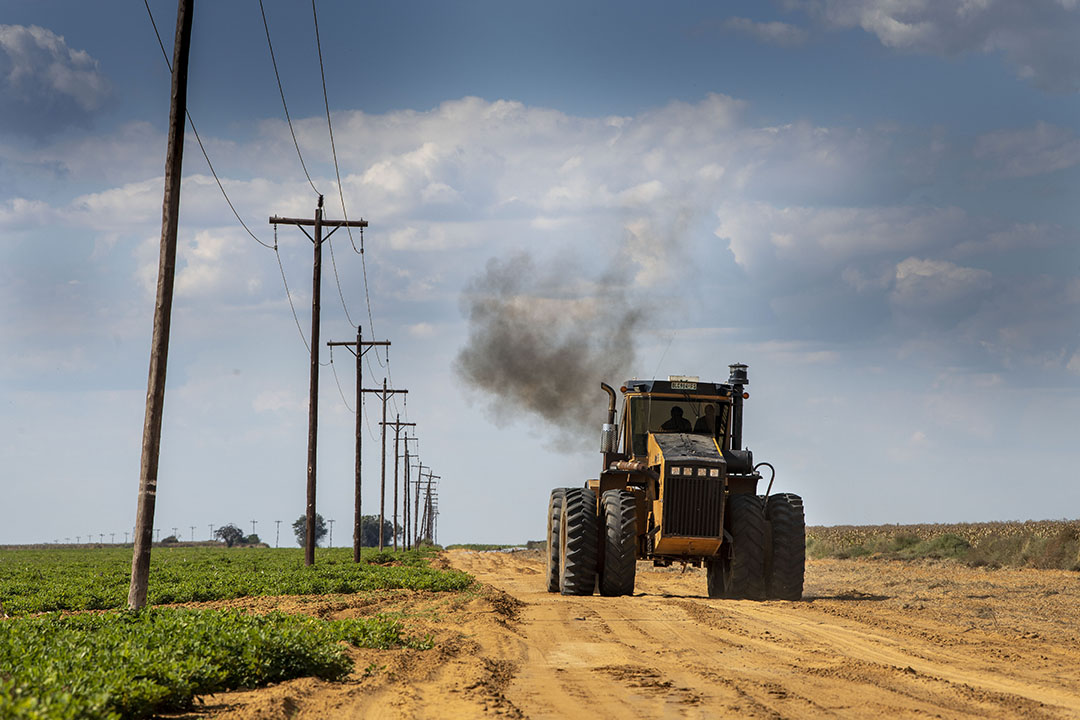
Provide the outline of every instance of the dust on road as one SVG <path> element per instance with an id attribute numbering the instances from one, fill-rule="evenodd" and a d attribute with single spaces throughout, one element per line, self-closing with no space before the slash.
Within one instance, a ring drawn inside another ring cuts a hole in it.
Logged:
<path id="1" fill-rule="evenodd" d="M 949 718 L 1080 718 L 1080 574 L 1060 571 L 974 569 L 943 562 L 911 563 L 857 560 L 810 561 L 803 602 L 714 600 L 706 597 L 703 571 L 639 563 L 636 594 L 629 598 L 565 597 L 543 591 L 541 554 L 537 552 L 491 553 L 451 551 L 447 561 L 491 587 L 480 596 L 448 601 L 429 611 L 422 596 L 398 593 L 396 601 L 429 624 L 438 644 L 432 651 L 358 651 L 357 674 L 344 686 L 305 679 L 250 693 L 232 693 L 210 699 L 212 715 L 236 718 L 470 718 L 475 717 L 586 718 L 807 718 L 926 717 Z M 328 617 L 364 613 L 340 599 Z"/>

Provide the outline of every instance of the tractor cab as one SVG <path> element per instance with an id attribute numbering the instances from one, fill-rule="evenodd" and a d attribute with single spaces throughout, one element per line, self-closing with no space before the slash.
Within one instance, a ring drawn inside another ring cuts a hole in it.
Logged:
<path id="1" fill-rule="evenodd" d="M 620 389 L 624 398 L 619 430 L 624 455 L 630 459 L 644 460 L 648 453 L 648 435 L 682 432 L 713 437 L 721 450 L 731 448 L 732 386 L 699 381 L 697 377 L 670 376 L 667 380 L 629 380 Z"/>

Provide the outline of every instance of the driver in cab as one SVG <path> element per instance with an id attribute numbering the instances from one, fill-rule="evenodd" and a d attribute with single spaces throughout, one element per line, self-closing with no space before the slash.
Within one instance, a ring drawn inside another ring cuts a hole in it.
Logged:
<path id="1" fill-rule="evenodd" d="M 678 406 L 673 406 L 670 411 L 671 417 L 661 425 L 660 429 L 665 431 L 690 433 L 692 430 L 691 422 L 685 418 L 683 409 Z"/>
<path id="2" fill-rule="evenodd" d="M 716 407 L 711 404 L 704 407 L 704 415 L 699 418 L 694 425 L 693 432 L 698 433 L 706 433 L 715 438 L 717 435 L 717 426 Z"/>

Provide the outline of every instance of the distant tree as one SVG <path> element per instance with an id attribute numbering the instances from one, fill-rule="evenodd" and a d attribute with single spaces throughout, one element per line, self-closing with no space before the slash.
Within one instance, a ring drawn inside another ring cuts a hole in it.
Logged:
<path id="1" fill-rule="evenodd" d="M 258 545 L 262 542 L 258 535 L 253 533 L 244 538 L 242 542 L 247 545 Z"/>
<path id="2" fill-rule="evenodd" d="M 306 519 L 306 515 L 301 515 L 292 525 L 297 542 L 300 547 L 305 547 L 307 526 Z M 321 540 L 327 535 L 328 531 L 326 524 L 321 514 L 316 514 L 315 519 L 315 543 L 317 547 Z"/>
<path id="3" fill-rule="evenodd" d="M 161 540 L 161 544 L 174 544 L 178 542 L 178 538 L 174 535 L 171 535 Z"/>
<path id="4" fill-rule="evenodd" d="M 233 524 L 228 524 L 215 530 L 214 537 L 225 543 L 227 547 L 232 547 L 237 544 L 243 542 L 244 536 L 243 532 L 240 528 Z"/>
<path id="5" fill-rule="evenodd" d="M 361 516 L 361 545 L 365 547 L 377 547 L 379 544 L 379 521 L 378 516 L 372 515 Z M 388 520 L 384 520 L 382 528 L 383 542 L 384 546 L 393 544 L 394 534 L 394 527 L 392 522 Z"/>

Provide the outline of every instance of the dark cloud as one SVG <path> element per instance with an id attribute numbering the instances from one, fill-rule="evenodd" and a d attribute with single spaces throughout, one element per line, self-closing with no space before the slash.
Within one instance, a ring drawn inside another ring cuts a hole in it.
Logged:
<path id="1" fill-rule="evenodd" d="M 109 94 L 109 82 L 99 70 L 97 61 L 84 51 L 69 48 L 63 37 L 39 26 L 0 25 L 0 124 L 6 132 L 37 138 L 44 138 L 70 127 L 86 126 Z"/>

